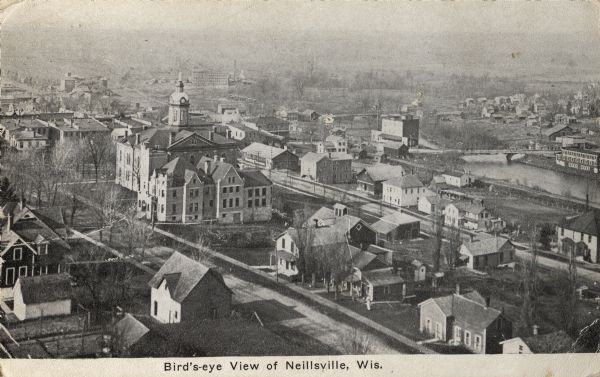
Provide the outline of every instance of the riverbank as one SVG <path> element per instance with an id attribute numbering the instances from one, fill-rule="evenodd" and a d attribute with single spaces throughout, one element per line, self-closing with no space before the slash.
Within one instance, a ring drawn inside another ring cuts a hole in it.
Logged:
<path id="1" fill-rule="evenodd" d="M 555 158 L 551 158 L 537 155 L 527 155 L 523 158 L 512 162 L 538 167 L 537 168 L 550 170 L 556 172 L 565 174 L 576 177 L 581 177 L 594 179 L 600 181 L 600 174 L 596 174 L 591 172 L 586 172 L 562 166 L 556 164 Z"/>

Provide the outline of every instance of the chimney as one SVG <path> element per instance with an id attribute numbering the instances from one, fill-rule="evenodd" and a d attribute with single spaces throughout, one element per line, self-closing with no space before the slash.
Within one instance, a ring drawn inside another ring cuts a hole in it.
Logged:
<path id="1" fill-rule="evenodd" d="M 331 158 L 331 152 L 328 152 L 328 157 Z"/>
<path id="2" fill-rule="evenodd" d="M 538 335 L 539 330 L 539 326 L 537 325 L 533 325 L 532 330 L 534 336 L 537 335 Z"/>
<path id="3" fill-rule="evenodd" d="M 216 162 L 218 161 L 218 156 L 215 154 L 213 157 L 213 161 Z"/>
<path id="4" fill-rule="evenodd" d="M 486 308 L 489 307 L 490 307 L 491 300 L 491 296 L 489 294 L 485 296 L 485 302 Z"/>
<path id="5" fill-rule="evenodd" d="M 221 157 L 220 160 L 222 162 L 226 161 L 225 160 L 225 157 Z"/>
<path id="6" fill-rule="evenodd" d="M 138 145 L 140 144 L 140 133 L 136 133 L 135 136 L 135 144 Z"/>
<path id="7" fill-rule="evenodd" d="M 206 161 L 205 159 L 204 166 L 204 170 L 206 174 L 210 174 L 209 170 L 210 170 L 211 161 L 208 158 Z"/>
<path id="8" fill-rule="evenodd" d="M 283 149 L 286 150 L 288 149 L 286 144 L 285 146 L 284 144 Z"/>
<path id="9" fill-rule="evenodd" d="M 12 222 L 12 215 L 10 214 L 8 214 L 7 221 L 7 231 L 10 231 L 11 230 Z"/>
<path id="10" fill-rule="evenodd" d="M 460 287 L 460 283 L 457 283 L 456 286 L 455 291 L 456 295 L 460 295 L 461 294 Z"/>
<path id="11" fill-rule="evenodd" d="M 125 135 L 123 136 L 128 137 L 128 130 L 125 130 Z"/>
<path id="12" fill-rule="evenodd" d="M 319 219 L 313 219 L 315 227 L 315 228 L 319 228 Z"/>
<path id="13" fill-rule="evenodd" d="M 209 131 L 208 136 L 209 136 L 209 140 L 212 141 L 214 140 L 214 131 Z"/>
<path id="14" fill-rule="evenodd" d="M 23 210 L 24 206 L 24 200 L 22 196 L 21 196 L 19 200 L 19 206 L 20 210 Z"/>

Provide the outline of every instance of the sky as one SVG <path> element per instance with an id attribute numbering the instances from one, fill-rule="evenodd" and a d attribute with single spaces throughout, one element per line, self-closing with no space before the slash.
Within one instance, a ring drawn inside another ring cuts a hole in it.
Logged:
<path id="1" fill-rule="evenodd" d="M 93 29 L 168 29 L 173 30 L 200 29 L 274 31 L 278 30 L 319 31 L 345 31 L 427 33 L 480 33 L 490 35 L 506 33 L 575 33 L 579 32 L 598 33 L 600 7 L 596 1 L 493 1 L 369 1 L 347 0 L 324 1 L 286 0 L 271 1 L 231 0 L 151 0 L 38 0 L 22 3 L 6 20 L 5 27 L 26 23 L 38 26 Z"/>

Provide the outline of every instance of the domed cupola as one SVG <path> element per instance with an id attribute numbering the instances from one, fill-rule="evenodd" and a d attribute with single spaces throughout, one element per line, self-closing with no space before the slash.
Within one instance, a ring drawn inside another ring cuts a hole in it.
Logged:
<path id="1" fill-rule="evenodd" d="M 178 127 L 187 126 L 189 121 L 189 99 L 188 95 L 184 91 L 184 84 L 182 79 L 182 75 L 180 72 L 177 85 L 177 90 L 170 95 L 169 100 L 169 111 L 168 122 L 169 126 L 173 126 Z"/>

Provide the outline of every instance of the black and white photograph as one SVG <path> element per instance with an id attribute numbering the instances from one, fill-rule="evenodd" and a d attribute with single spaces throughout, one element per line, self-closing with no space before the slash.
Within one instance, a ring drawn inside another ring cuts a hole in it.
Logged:
<path id="1" fill-rule="evenodd" d="M 236 375 L 266 371 L 308 376 L 332 373 L 399 375 L 376 356 L 441 358 L 509 354 L 516 360 L 538 354 L 600 353 L 600 3 L 593 1 L 269 1 L 24 0 L 0 3 L 0 359 L 162 359 L 166 361 L 146 375 L 175 372 Z M 277 357 L 279 365 L 260 363 L 258 357 Z M 582 372 L 584 377 L 600 372 L 598 365 Z M 218 367 L 202 360 L 221 360 Z"/>

